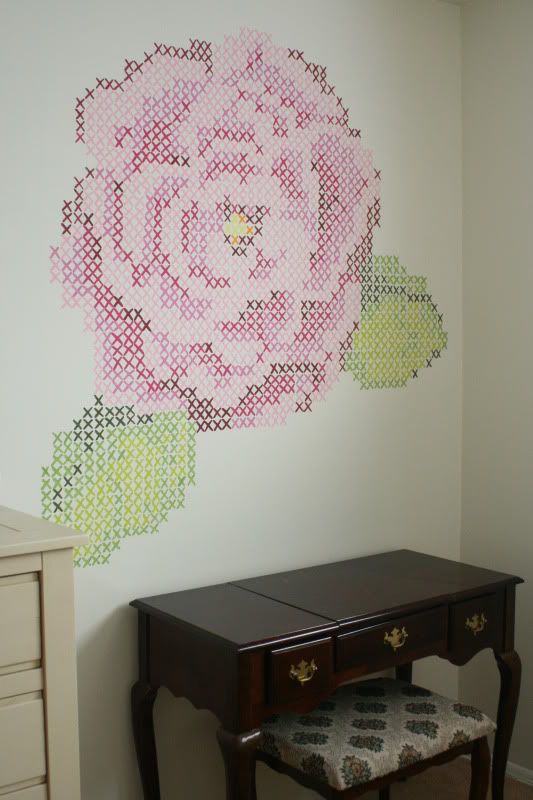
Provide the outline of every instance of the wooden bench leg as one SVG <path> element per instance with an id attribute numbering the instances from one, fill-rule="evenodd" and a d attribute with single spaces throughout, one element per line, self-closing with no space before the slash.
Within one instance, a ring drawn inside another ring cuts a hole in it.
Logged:
<path id="1" fill-rule="evenodd" d="M 470 800 L 486 800 L 489 785 L 491 757 L 487 737 L 476 740 L 474 744 L 471 757 L 471 775 Z"/>

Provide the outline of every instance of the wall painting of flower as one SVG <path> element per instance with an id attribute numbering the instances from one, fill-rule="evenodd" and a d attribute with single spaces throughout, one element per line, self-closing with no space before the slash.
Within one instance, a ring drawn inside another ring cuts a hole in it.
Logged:
<path id="1" fill-rule="evenodd" d="M 127 61 L 122 79 L 101 79 L 76 102 L 76 140 L 84 145 L 93 165 L 74 181 L 74 196 L 63 204 L 60 238 L 51 249 L 51 279 L 61 285 L 65 306 L 80 308 L 94 343 L 94 397 L 68 431 L 54 434 L 52 461 L 42 472 L 43 516 L 88 532 L 92 543 L 75 554 L 78 565 L 106 564 L 124 536 L 156 532 L 171 510 L 183 506 L 186 492 L 195 479 L 195 438 L 208 432 L 284 424 L 292 414 L 309 413 L 346 372 L 365 389 L 401 387 L 439 356 L 448 343 L 441 317 L 423 278 L 409 275 L 397 257 L 373 254 L 373 235 L 380 222 L 380 172 L 323 67 L 308 61 L 301 51 L 276 46 L 269 36 L 249 29 L 218 44 L 193 39 L 184 47 L 158 45 L 140 61 Z"/>

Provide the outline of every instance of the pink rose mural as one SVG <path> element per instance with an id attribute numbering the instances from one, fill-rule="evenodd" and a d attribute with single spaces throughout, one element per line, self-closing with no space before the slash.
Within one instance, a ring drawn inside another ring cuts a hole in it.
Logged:
<path id="1" fill-rule="evenodd" d="M 346 108 L 326 79 L 325 70 L 306 61 L 301 52 L 275 46 L 267 35 L 245 31 L 217 46 L 195 41 L 188 48 L 158 47 L 140 62 L 127 62 L 123 80 L 101 80 L 78 104 L 78 141 L 84 141 L 94 164 L 76 184 L 75 199 L 65 206 L 62 238 L 52 254 L 53 278 L 62 283 L 66 303 L 82 308 L 95 340 L 96 389 L 108 404 L 131 403 L 139 413 L 185 410 L 201 430 L 283 423 L 291 413 L 310 409 L 314 399 L 323 398 L 342 372 L 343 344 L 351 338 L 359 319 L 361 268 L 370 260 L 373 228 L 379 222 L 379 178 L 358 131 L 350 127 Z"/>
<path id="2" fill-rule="evenodd" d="M 378 295 L 365 293 L 369 275 L 376 286 L 372 246 L 374 228 L 380 221 L 380 174 L 324 68 L 306 59 L 301 51 L 276 46 L 266 34 L 246 29 L 218 44 L 192 39 L 187 47 L 157 45 L 139 61 L 127 60 L 123 78 L 100 80 L 76 102 L 76 137 L 85 145 L 90 165 L 75 183 L 74 198 L 64 203 L 60 241 L 51 249 L 52 279 L 61 284 L 66 305 L 80 308 L 95 344 L 95 404 L 86 410 L 72 432 L 56 436 L 54 459 L 43 475 L 44 515 L 90 530 L 106 526 L 92 507 L 97 501 L 88 478 L 78 479 L 80 458 L 96 462 L 80 471 L 85 477 L 99 468 L 113 473 L 108 506 L 114 509 L 112 540 L 116 543 L 124 534 L 155 530 L 171 509 L 182 504 L 185 486 L 194 478 L 193 433 L 285 423 L 291 414 L 310 411 L 315 401 L 324 398 L 345 370 L 369 387 L 376 383 L 368 363 L 368 337 L 356 338 L 368 321 L 362 316 Z M 130 444 L 130 474 L 142 474 L 148 451 L 154 456 L 152 493 L 159 499 L 173 469 L 174 493 L 159 507 L 139 479 L 135 491 L 145 498 L 125 525 L 124 515 L 124 477 L 117 479 L 117 452 L 124 452 L 124 436 Z M 93 534 L 98 545 L 83 563 L 107 561 L 110 535 Z M 181 447 L 168 448 L 169 439 L 183 444 L 180 464 L 172 460 Z M 58 465 L 72 463 L 70 478 Z M 400 385 L 394 376 L 382 385 Z M 355 343 L 365 341 L 360 354 Z"/>

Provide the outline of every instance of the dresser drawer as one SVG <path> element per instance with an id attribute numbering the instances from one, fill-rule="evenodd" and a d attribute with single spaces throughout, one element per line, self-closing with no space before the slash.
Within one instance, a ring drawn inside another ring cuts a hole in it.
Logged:
<path id="1" fill-rule="evenodd" d="M 496 593 L 451 605 L 450 619 L 450 649 L 454 651 L 475 652 L 488 647 L 499 647 L 503 639 L 503 623 L 502 606 L 499 602 Z"/>
<path id="2" fill-rule="evenodd" d="M 46 774 L 46 768 L 43 702 L 41 698 L 34 698 L 30 695 L 31 700 L 21 696 L 0 704 L 0 787 L 40 778 Z"/>
<path id="3" fill-rule="evenodd" d="M 1 800 L 48 800 L 48 796 L 47 787 L 45 783 L 40 784 L 23 789 L 19 789 L 15 791 L 0 795 Z"/>
<path id="4" fill-rule="evenodd" d="M 363 663 L 374 670 L 381 669 L 433 654 L 445 654 L 447 647 L 447 625 L 448 613 L 447 606 L 429 611 L 397 618 L 382 624 L 338 636 L 336 650 L 336 670 L 341 671 Z"/>
<path id="5" fill-rule="evenodd" d="M 0 700 L 36 692 L 41 692 L 43 689 L 43 673 L 41 668 L 26 669 L 5 674 L 0 674 Z"/>
<path id="6" fill-rule="evenodd" d="M 333 651 L 332 638 L 328 637 L 303 645 L 298 645 L 272 650 L 270 654 L 269 685 L 269 701 L 273 704 L 284 703 L 301 699 L 324 693 L 331 685 L 333 672 Z"/>
<path id="7" fill-rule="evenodd" d="M 0 668 L 37 660 L 41 658 L 40 610 L 39 583 L 36 575 L 21 575 L 14 577 L 6 577 L 0 578 Z"/>

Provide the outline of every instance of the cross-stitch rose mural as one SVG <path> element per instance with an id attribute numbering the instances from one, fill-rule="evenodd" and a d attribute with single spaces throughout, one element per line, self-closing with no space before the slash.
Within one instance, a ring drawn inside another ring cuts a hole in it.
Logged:
<path id="1" fill-rule="evenodd" d="M 77 141 L 84 143 L 92 165 L 74 183 L 74 197 L 64 203 L 60 240 L 51 251 L 52 279 L 62 285 L 65 304 L 80 308 L 94 343 L 95 398 L 69 432 L 55 434 L 51 464 L 42 471 L 43 515 L 89 532 L 92 543 L 77 554 L 78 564 L 106 563 L 124 536 L 156 531 L 171 509 L 181 506 L 195 474 L 195 436 L 211 431 L 282 424 L 294 413 L 310 412 L 346 371 L 365 388 L 403 386 L 447 346 L 441 318 L 422 278 L 410 277 L 397 258 L 373 255 L 373 231 L 380 223 L 380 172 L 324 68 L 307 60 L 301 51 L 276 46 L 267 35 L 246 29 L 219 44 L 193 40 L 185 47 L 158 45 L 140 61 L 127 61 L 122 79 L 100 80 L 79 99 L 76 108 Z"/>

